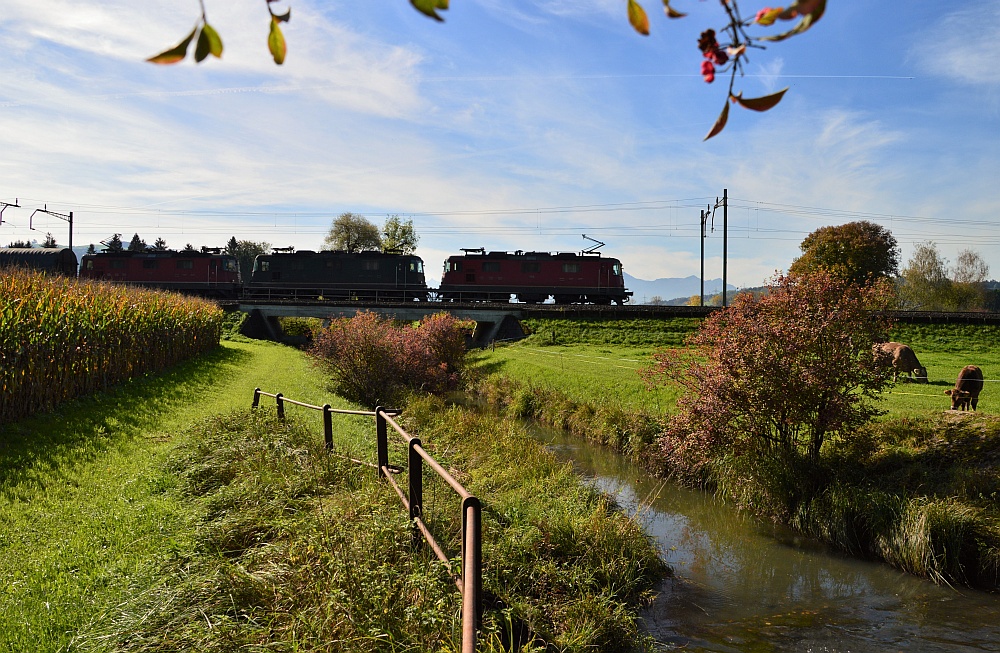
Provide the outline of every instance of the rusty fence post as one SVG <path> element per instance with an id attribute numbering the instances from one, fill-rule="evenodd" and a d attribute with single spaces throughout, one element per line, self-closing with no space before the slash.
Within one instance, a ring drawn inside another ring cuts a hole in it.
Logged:
<path id="1" fill-rule="evenodd" d="M 422 517 L 422 484 L 422 459 L 418 450 L 421 445 L 419 438 L 412 438 L 409 442 L 408 466 L 409 488 L 409 514 L 412 525 L 412 544 L 414 549 L 420 549 L 423 541 L 422 534 L 415 520 Z"/>
<path id="2" fill-rule="evenodd" d="M 481 626 L 482 610 L 482 534 L 481 503 L 474 495 L 463 499 L 462 568 L 463 601 L 462 614 L 463 641 L 462 652 L 475 651 L 477 634 Z"/>
<path id="3" fill-rule="evenodd" d="M 276 400 L 277 411 L 277 415 L 279 419 L 284 420 L 285 418 L 283 397 L 283 393 L 277 393 L 275 398 Z"/>
<path id="4" fill-rule="evenodd" d="M 323 412 L 324 439 L 326 450 L 333 450 L 333 437 L 332 414 L 332 408 L 329 404 L 325 404 L 322 408 Z"/>
<path id="5" fill-rule="evenodd" d="M 252 408 L 256 408 L 259 406 L 259 402 L 261 389 L 258 387 L 254 389 Z"/>
<path id="6" fill-rule="evenodd" d="M 378 405 L 375 409 L 377 444 L 377 455 L 378 473 L 380 477 L 386 475 L 385 469 L 388 465 L 388 452 L 387 423 L 383 413 L 384 408 Z"/>

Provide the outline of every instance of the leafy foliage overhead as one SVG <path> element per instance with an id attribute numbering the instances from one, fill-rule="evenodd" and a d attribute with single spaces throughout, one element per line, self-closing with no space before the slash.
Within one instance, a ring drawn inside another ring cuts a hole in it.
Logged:
<path id="1" fill-rule="evenodd" d="M 726 18 L 721 32 L 724 36 L 722 44 L 717 39 L 716 30 L 711 28 L 702 31 L 697 43 L 702 55 L 700 72 L 706 82 L 712 83 L 717 72 L 728 72 L 730 77 L 726 103 L 705 141 L 721 132 L 727 124 L 730 102 L 755 111 L 767 111 L 779 103 L 788 89 L 757 98 L 744 98 L 742 92 L 734 93 L 736 73 L 743 75 L 743 67 L 749 60 L 748 52 L 752 49 L 765 49 L 761 42 L 780 42 L 810 29 L 825 13 L 826 0 L 794 0 L 786 7 L 764 7 L 751 18 L 743 18 L 737 0 L 717 0 Z M 192 30 L 177 44 L 146 60 L 158 64 L 174 64 L 186 58 L 190 44 L 196 42 L 194 58 L 199 64 L 210 55 L 221 59 L 223 48 L 221 37 L 208 21 L 203 0 L 201 14 Z M 279 25 L 290 20 L 290 9 L 276 14 L 271 5 L 279 0 L 265 0 L 269 16 L 268 49 L 275 63 L 283 65 L 287 52 L 287 43 Z M 651 25 L 647 12 L 638 0 L 626 0 L 627 21 L 635 31 L 644 36 L 651 33 Z M 449 0 L 410 0 L 410 4 L 419 12 L 436 21 L 443 22 L 440 11 L 449 10 Z M 798 20 L 792 28 L 776 34 L 750 35 L 749 28 L 769 28 L 781 22 Z M 687 15 L 671 6 L 671 0 L 661 0 L 667 17 L 671 19 L 683 18 Z"/>

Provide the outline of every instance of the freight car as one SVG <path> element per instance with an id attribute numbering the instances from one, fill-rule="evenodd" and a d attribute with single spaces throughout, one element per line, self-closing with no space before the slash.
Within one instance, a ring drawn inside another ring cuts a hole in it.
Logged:
<path id="1" fill-rule="evenodd" d="M 428 291 L 425 280 L 423 260 L 418 256 L 393 252 L 364 251 L 360 252 L 303 250 L 296 252 L 277 252 L 256 257 L 251 279 L 244 290 L 244 299 L 308 299 L 374 301 L 426 301 Z"/>
<path id="2" fill-rule="evenodd" d="M 133 252 L 127 251 L 86 254 L 81 261 L 80 278 L 100 280 L 168 290 L 218 299 L 235 299 L 239 297 L 241 282 L 237 259 L 233 256 L 221 253 L 218 249 L 203 248 L 203 251 L 176 251 L 170 250 Z"/>
<path id="3" fill-rule="evenodd" d="M 542 303 L 552 296 L 556 304 L 588 303 L 609 305 L 614 302 L 620 305 L 628 301 L 633 293 L 625 289 L 621 262 L 614 258 L 602 258 L 599 253 L 498 252 L 487 252 L 481 249 L 463 249 L 464 255 L 451 256 L 446 261 L 438 294 L 443 301 L 510 301 L 512 295 L 522 302 Z"/>
<path id="4" fill-rule="evenodd" d="M 69 276 L 77 276 L 78 261 L 75 254 L 70 248 L 0 248 L 0 267 L 10 266 L 21 267 Z"/>

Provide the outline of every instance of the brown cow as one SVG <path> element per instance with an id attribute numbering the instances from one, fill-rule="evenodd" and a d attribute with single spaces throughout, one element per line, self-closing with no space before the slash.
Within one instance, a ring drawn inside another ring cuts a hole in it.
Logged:
<path id="1" fill-rule="evenodd" d="M 891 364 L 893 368 L 893 381 L 897 380 L 899 374 L 906 374 L 909 379 L 919 383 L 928 383 L 927 369 L 922 366 L 911 348 L 904 344 L 897 342 L 886 342 L 875 346 L 876 353 L 881 352 L 891 356 Z"/>
<path id="2" fill-rule="evenodd" d="M 955 410 L 959 408 L 964 411 L 969 409 L 971 404 L 971 411 L 976 411 L 979 397 L 984 385 L 984 377 L 980 368 L 974 365 L 968 365 L 960 371 L 954 388 L 944 391 L 946 395 L 950 395 L 952 403 L 951 409 Z"/>

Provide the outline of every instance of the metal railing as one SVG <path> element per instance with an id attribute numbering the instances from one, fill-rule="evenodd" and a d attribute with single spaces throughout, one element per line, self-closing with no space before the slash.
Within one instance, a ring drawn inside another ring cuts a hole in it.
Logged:
<path id="1" fill-rule="evenodd" d="M 324 444 L 328 450 L 333 450 L 333 428 L 332 415 L 337 414 L 372 416 L 376 420 L 377 464 L 351 458 L 354 462 L 377 468 L 379 477 L 385 479 L 397 493 L 413 524 L 413 547 L 419 549 L 422 545 L 421 540 L 426 541 L 438 559 L 446 566 L 462 596 L 462 653 L 474 653 L 482 614 L 482 507 L 479 499 L 470 493 L 422 447 L 421 440 L 409 434 L 393 419 L 400 412 L 379 406 L 373 411 L 358 411 L 332 408 L 329 404 L 318 406 L 286 398 L 280 393 L 272 394 L 255 387 L 252 407 L 259 407 L 261 396 L 275 398 L 278 419 L 285 419 L 285 403 L 323 412 Z M 461 571 L 456 573 L 443 549 L 434 537 L 423 518 L 423 469 L 424 463 L 461 497 Z M 408 454 L 407 467 L 408 493 L 404 492 L 393 476 L 402 470 L 389 463 L 389 426 L 407 442 Z"/>

